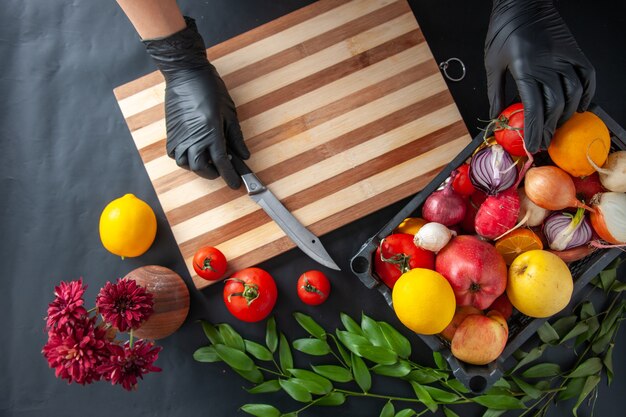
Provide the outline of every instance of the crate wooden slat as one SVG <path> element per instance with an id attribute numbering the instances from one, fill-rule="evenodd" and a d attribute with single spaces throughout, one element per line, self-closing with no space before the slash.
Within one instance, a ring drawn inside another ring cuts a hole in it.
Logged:
<path id="1" fill-rule="evenodd" d="M 419 191 L 469 142 L 470 137 L 410 8 L 405 0 L 322 0 L 208 49 L 207 55 L 223 78 L 236 105 L 243 133 L 253 154 L 248 164 L 297 218 L 314 233 L 319 236 Z M 266 260 L 295 246 L 280 229 L 242 190 L 231 190 L 220 180 L 208 181 L 178 167 L 165 153 L 164 82 L 160 73 L 154 72 L 115 89 L 115 95 L 191 275 L 198 289 L 211 284 L 197 277 L 192 267 L 193 253 L 202 245 L 216 246 L 227 256 L 231 272 Z"/>

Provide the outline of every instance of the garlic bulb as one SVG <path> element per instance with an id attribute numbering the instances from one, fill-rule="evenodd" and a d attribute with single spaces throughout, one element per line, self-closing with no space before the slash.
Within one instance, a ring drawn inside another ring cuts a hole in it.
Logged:
<path id="1" fill-rule="evenodd" d="M 416 246 L 433 252 L 437 252 L 443 248 L 450 240 L 454 236 L 456 236 L 456 232 L 452 231 L 442 224 L 434 222 L 430 222 L 421 227 L 414 237 L 414 242 Z"/>

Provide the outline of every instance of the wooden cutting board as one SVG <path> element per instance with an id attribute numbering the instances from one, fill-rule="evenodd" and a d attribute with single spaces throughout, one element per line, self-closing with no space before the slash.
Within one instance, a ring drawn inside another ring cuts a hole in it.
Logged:
<path id="1" fill-rule="evenodd" d="M 470 141 L 470 137 L 410 8 L 405 0 L 322 0 L 208 49 L 207 55 L 223 78 L 237 107 L 242 130 L 252 154 L 248 165 L 303 224 L 319 236 L 417 192 Z M 241 190 L 231 190 L 220 180 L 208 181 L 180 168 L 165 154 L 164 81 L 158 71 L 114 89 L 116 98 L 196 286 L 201 289 L 211 283 L 197 277 L 192 267 L 193 253 L 203 245 L 216 246 L 227 256 L 231 272 L 266 260 L 295 246 L 276 224 Z"/>

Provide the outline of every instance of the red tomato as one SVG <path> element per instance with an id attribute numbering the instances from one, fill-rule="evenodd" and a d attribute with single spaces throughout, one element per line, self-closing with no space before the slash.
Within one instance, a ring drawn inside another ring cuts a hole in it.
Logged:
<path id="1" fill-rule="evenodd" d="M 213 247 L 207 246 L 200 248 L 195 254 L 193 260 L 193 267 L 195 271 L 200 277 L 210 281 L 219 280 L 224 274 L 227 268 L 227 262 L 225 257 L 221 251 Z"/>
<path id="2" fill-rule="evenodd" d="M 452 185 L 452 188 L 459 194 L 466 196 L 472 195 L 476 190 L 469 178 L 469 174 L 470 164 L 464 164 L 457 168 L 457 173 L 454 177 Z"/>
<path id="3" fill-rule="evenodd" d="M 297 293 L 299 297 L 305 304 L 312 305 L 318 305 L 324 302 L 328 297 L 331 289 L 329 280 L 327 278 L 322 272 L 316 270 L 312 270 L 304 273 L 300 276 L 297 282 Z"/>
<path id="4" fill-rule="evenodd" d="M 374 269 L 377 274 L 388 287 L 392 288 L 401 275 L 411 269 L 416 268 L 420 268 L 435 269 L 435 253 L 418 247 L 413 242 L 414 236 L 409 234 L 397 233 L 388 236 L 384 239 L 376 250 L 374 262 Z"/>
<path id="5" fill-rule="evenodd" d="M 526 156 L 524 145 L 524 113 L 522 103 L 515 103 L 503 110 L 495 122 L 494 132 L 495 140 L 499 144 L 510 154 L 514 156 Z"/>
<path id="6" fill-rule="evenodd" d="M 226 281 L 223 293 L 223 300 L 231 314 L 240 320 L 247 322 L 254 322 L 259 321 L 267 317 L 272 310 L 276 302 L 277 296 L 277 288 L 274 280 L 270 274 L 262 269 L 253 267 L 244 269 L 236 272 L 229 278 Z"/>

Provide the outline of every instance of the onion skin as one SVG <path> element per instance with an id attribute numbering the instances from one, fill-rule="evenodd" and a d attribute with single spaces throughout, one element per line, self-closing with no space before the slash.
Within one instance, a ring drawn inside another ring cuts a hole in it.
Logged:
<path id="1" fill-rule="evenodd" d="M 585 216 L 584 209 L 579 208 L 575 216 L 572 216 L 567 213 L 552 213 L 546 220 L 544 224 L 543 231 L 550 248 L 557 251 L 561 251 L 577 247 L 589 243 L 593 236 L 593 232 L 588 220 Z"/>
<path id="2" fill-rule="evenodd" d="M 464 218 L 467 209 L 465 199 L 459 194 L 455 192 L 452 186 L 454 178 L 450 178 L 452 179 L 445 185 L 444 189 L 433 193 L 427 198 L 422 207 L 422 217 L 429 222 L 441 223 L 445 226 L 451 226 L 461 222 Z"/>
<path id="3" fill-rule="evenodd" d="M 592 209 L 576 199 L 576 192 L 574 184 L 570 176 L 563 170 L 555 166 L 544 166 L 530 168 L 525 176 L 525 181 L 524 190 L 529 199 L 538 206 L 551 211 L 562 210 L 569 207 L 581 207 L 592 211 Z"/>
<path id="4" fill-rule="evenodd" d="M 582 245 L 580 246 L 562 251 L 548 250 L 550 252 L 556 255 L 560 258 L 567 263 L 574 262 L 584 258 L 588 256 L 598 249 L 592 246 L 588 245 Z"/>
<path id="5" fill-rule="evenodd" d="M 597 196 L 597 202 L 593 203 L 594 211 L 590 216 L 591 223 L 593 228 L 600 237 L 607 242 L 616 245 L 622 245 L 626 244 L 626 194 L 614 192 L 606 192 Z"/>
<path id="6" fill-rule="evenodd" d="M 518 222 L 522 222 L 531 227 L 535 227 L 541 225 L 545 219 L 550 213 L 550 211 L 540 207 L 527 197 L 523 187 L 521 187 L 517 190 L 520 201 L 520 211 L 518 217 Z"/>

